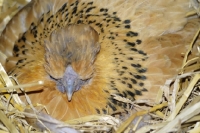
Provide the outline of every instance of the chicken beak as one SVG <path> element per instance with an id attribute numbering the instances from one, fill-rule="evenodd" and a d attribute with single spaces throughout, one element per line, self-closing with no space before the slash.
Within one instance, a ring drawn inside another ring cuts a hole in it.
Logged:
<path id="1" fill-rule="evenodd" d="M 81 85 L 82 85 L 82 81 L 78 78 L 78 74 L 74 71 L 72 67 L 70 66 L 71 65 L 67 66 L 66 70 L 62 79 L 63 91 L 61 92 L 66 92 L 67 97 L 69 102 L 73 99 L 72 98 L 74 92 L 79 90 Z"/>
<path id="2" fill-rule="evenodd" d="M 72 95 L 72 93 L 67 93 L 68 101 L 70 102 L 72 98 L 73 93 Z"/>
<path id="3" fill-rule="evenodd" d="M 67 83 L 66 87 L 65 85 L 67 95 L 68 101 L 71 101 L 72 97 L 73 94 L 75 89 L 73 88 L 75 88 L 74 83 L 74 81 L 72 80 L 68 80 Z"/>

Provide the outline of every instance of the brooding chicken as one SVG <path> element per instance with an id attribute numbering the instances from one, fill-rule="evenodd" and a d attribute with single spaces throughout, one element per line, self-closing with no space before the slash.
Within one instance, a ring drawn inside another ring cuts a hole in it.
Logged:
<path id="1" fill-rule="evenodd" d="M 146 99 L 152 102 L 156 102 L 156 97 L 161 85 L 163 85 L 166 79 L 177 75 L 182 61 L 182 55 L 186 50 L 187 46 L 195 33 L 199 24 L 199 19 L 196 19 L 188 21 L 185 15 L 189 10 L 187 0 L 168 1 L 160 0 L 139 1 L 135 0 L 100 1 L 84 0 L 33 0 L 16 15 L 12 19 L 7 25 L 0 38 L 0 46 L 1 56 L 0 60 L 9 74 L 15 76 L 20 84 L 25 84 L 40 81 L 44 81 L 44 86 L 26 88 L 26 91 L 31 91 L 28 94 L 33 103 L 40 103 L 45 105 L 49 111 L 51 116 L 61 120 L 66 120 L 92 114 L 111 113 L 128 105 L 113 99 L 112 93 L 132 100 L 139 99 Z M 188 22 L 187 26 L 184 25 Z"/>
<path id="2" fill-rule="evenodd" d="M 69 25 L 63 29 L 59 29 L 52 33 L 50 37 L 50 41 L 48 40 L 44 40 L 44 44 L 46 51 L 44 52 L 45 54 L 45 61 L 44 68 L 50 77 L 52 79 L 55 81 L 57 89 L 64 94 L 66 91 L 68 100 L 71 101 L 72 96 L 74 92 L 79 90 L 83 85 L 87 84 L 93 75 L 94 71 L 94 63 L 96 56 L 99 51 L 100 46 L 98 42 L 98 33 L 88 25 Z"/>

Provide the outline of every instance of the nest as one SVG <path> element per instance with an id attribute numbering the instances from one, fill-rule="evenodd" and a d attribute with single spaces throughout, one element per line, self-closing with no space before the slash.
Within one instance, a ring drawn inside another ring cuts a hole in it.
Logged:
<path id="1" fill-rule="evenodd" d="M 118 133 L 125 132 L 134 132 L 138 133 L 153 132 L 161 133 L 168 132 L 185 132 L 196 133 L 200 131 L 200 81 L 199 83 L 200 75 L 200 55 L 199 57 L 200 47 L 197 41 L 200 37 L 200 27 L 196 27 L 199 29 L 189 47 L 187 52 L 184 57 L 180 73 L 176 77 L 167 80 L 165 84 L 161 88 L 158 94 L 158 100 L 162 102 L 159 104 L 150 105 L 142 104 L 146 101 L 132 101 L 128 99 L 114 95 L 112 96 L 117 100 L 133 106 L 135 111 L 131 108 L 126 109 L 128 113 L 128 119 L 127 114 L 122 117 L 116 114 L 111 116 L 109 115 L 93 115 L 80 118 L 64 122 L 59 121 L 41 113 L 35 110 L 36 107 L 42 107 L 45 111 L 45 106 L 39 104 L 37 105 L 33 105 L 23 88 L 33 86 L 41 85 L 43 82 L 29 84 L 19 85 L 14 77 L 8 76 L 1 64 L 0 67 L 0 132 L 4 133 L 11 132 L 17 133 L 30 132 L 43 132 L 33 127 L 35 119 L 42 123 L 49 124 L 56 133 L 56 129 L 58 126 L 60 131 L 67 131 L 76 132 L 75 130 L 83 132 L 114 132 Z M 29 1 L 24 0 L 7 0 L 5 4 L 4 0 L 0 0 L 1 13 L 0 20 L 0 32 L 4 28 L 8 21 Z M 194 11 L 187 14 L 187 16 L 192 16 L 198 14 L 200 9 L 198 1 L 193 0 L 191 5 L 194 7 Z M 21 100 L 17 91 L 19 88 L 25 95 L 29 105 L 25 105 Z M 44 132 L 51 132 L 44 126 L 45 130 Z M 145 124 L 140 128 L 139 126 L 141 122 Z M 192 49 L 196 47 L 196 52 Z"/>

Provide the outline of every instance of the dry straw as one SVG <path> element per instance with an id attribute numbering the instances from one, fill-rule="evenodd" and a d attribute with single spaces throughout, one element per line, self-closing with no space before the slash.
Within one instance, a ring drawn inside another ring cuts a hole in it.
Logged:
<path id="1" fill-rule="evenodd" d="M 42 123 L 47 123 L 53 125 L 54 128 L 58 127 L 62 129 L 69 129 L 73 128 L 82 132 L 114 132 L 119 133 L 123 132 L 125 133 L 132 132 L 141 133 L 150 132 L 155 133 L 176 132 L 199 133 L 200 129 L 200 90 L 199 86 L 200 72 L 199 70 L 200 66 L 200 61 L 199 57 L 200 47 L 196 40 L 200 39 L 200 26 L 196 28 L 199 29 L 192 41 L 184 58 L 180 74 L 173 78 L 166 81 L 162 88 L 158 93 L 157 100 L 157 104 L 153 105 L 149 104 L 145 104 L 141 107 L 141 103 L 148 103 L 148 101 L 134 101 L 115 95 L 112 96 L 117 100 L 133 106 L 136 111 L 131 108 L 126 108 L 129 118 L 126 114 L 124 117 L 105 115 L 94 115 L 72 120 L 64 122 L 57 121 L 49 116 L 43 115 L 39 112 L 35 110 L 35 107 L 43 105 L 32 105 L 30 100 L 26 94 L 26 97 L 29 105 L 25 105 L 20 99 L 17 92 L 17 89 L 21 89 L 25 93 L 24 87 L 41 85 L 44 82 L 41 82 L 23 85 L 18 85 L 17 81 L 12 77 L 8 76 L 1 64 L 0 65 L 0 91 L 1 89 L 0 98 L 0 132 L 3 133 L 13 132 L 11 133 L 42 132 L 28 124 L 25 118 L 35 119 Z M 30 1 L 24 0 L 5 0 L 7 1 L 0 0 L 0 28 L 1 26 L 0 33 L 7 23 L 17 11 Z M 190 5 L 194 7 L 194 11 L 189 12 L 186 16 L 193 16 L 200 13 L 200 5 L 198 0 L 191 0 Z M 198 51 L 191 56 L 193 47 L 197 47 Z M 142 128 L 138 129 L 139 124 L 140 122 L 147 123 Z M 49 132 L 48 128 L 42 133 Z M 0 56 L 4 56 L 1 52 Z M 145 119 L 148 116 L 152 117 Z"/>

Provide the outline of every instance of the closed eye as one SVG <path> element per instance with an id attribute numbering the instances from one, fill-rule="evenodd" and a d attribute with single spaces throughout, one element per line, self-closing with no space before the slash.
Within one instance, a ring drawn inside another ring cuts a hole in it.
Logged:
<path id="1" fill-rule="evenodd" d="M 49 75 L 52 80 L 56 81 L 57 86 L 63 86 L 62 81 L 61 80 L 63 79 L 57 79 L 53 77 L 50 75 Z"/>
<path id="2" fill-rule="evenodd" d="M 51 79 L 57 81 L 61 79 L 57 79 L 50 75 L 49 75 Z"/>

